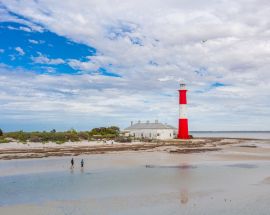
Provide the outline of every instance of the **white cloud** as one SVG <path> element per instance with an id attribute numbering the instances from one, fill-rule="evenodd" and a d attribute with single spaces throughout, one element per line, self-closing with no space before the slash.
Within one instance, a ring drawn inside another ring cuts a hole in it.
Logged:
<path id="1" fill-rule="evenodd" d="M 64 90 L 74 92 L 72 87 L 75 82 L 83 86 L 92 86 L 90 91 L 76 87 L 78 96 L 100 105 L 107 98 L 111 103 L 101 106 L 95 111 L 90 104 L 78 99 L 72 108 L 74 114 L 86 109 L 94 113 L 100 113 L 100 117 L 110 112 L 126 118 L 160 118 L 176 125 L 177 113 L 177 91 L 179 80 L 184 81 L 188 84 L 189 92 L 191 129 L 228 129 L 240 130 L 246 128 L 257 130 L 266 129 L 269 125 L 268 99 L 270 95 L 269 75 L 270 37 L 269 25 L 267 21 L 270 13 L 270 2 L 265 0 L 207 1 L 190 0 L 186 1 L 171 0 L 167 1 L 159 0 L 116 1 L 96 0 L 75 2 L 75 1 L 26 1 L 3 0 L 3 4 L 11 10 L 24 16 L 36 23 L 40 23 L 50 31 L 96 48 L 98 52 L 98 56 L 90 56 L 87 61 L 82 61 L 71 59 L 66 63 L 75 69 L 83 71 L 94 71 L 100 67 L 108 67 L 120 74 L 123 78 L 116 79 L 99 76 L 89 76 L 85 74 L 81 76 L 63 77 L 65 81 L 60 83 L 73 83 Z M 41 55 L 32 58 L 34 62 L 45 64 L 60 64 L 65 62 L 61 59 L 50 59 L 46 56 Z M 225 83 L 224 87 L 210 87 L 215 82 Z M 133 97 L 125 107 L 120 109 L 128 96 Z M 43 77 L 45 82 L 52 82 L 58 78 Z M 99 91 L 108 93 L 109 98 L 102 96 Z M 110 99 L 113 95 L 116 99 L 114 104 Z M 85 97 L 88 93 L 94 97 Z M 115 93 L 110 95 L 110 89 Z M 92 108 L 87 109 L 87 104 Z M 111 109 L 105 105 L 111 105 Z M 12 19 L 6 15 L 4 17 Z"/>
<path id="2" fill-rule="evenodd" d="M 32 22 L 25 19 L 20 18 L 9 13 L 5 8 L 1 7 L 0 10 L 0 22 L 14 22 L 19 23 L 25 25 L 29 27 L 27 30 L 28 31 L 30 30 L 39 32 L 43 32 L 43 27 L 37 24 Z M 15 28 L 11 26 L 8 26 L 9 29 L 14 30 L 24 30 L 26 29 Z"/>
<path id="3" fill-rule="evenodd" d="M 76 70 L 91 71 L 97 71 L 97 70 L 99 67 L 100 66 L 94 63 L 89 61 L 85 62 L 81 62 L 81 61 L 75 59 L 71 59 L 70 61 L 69 59 L 68 65 L 74 69 Z"/>
<path id="4" fill-rule="evenodd" d="M 54 68 L 49 66 L 40 67 L 45 70 L 43 71 L 46 71 L 48 73 L 56 73 L 57 70 Z"/>
<path id="5" fill-rule="evenodd" d="M 126 91 L 120 89 L 126 84 L 126 80 L 119 78 L 119 82 L 115 82 L 115 78 L 96 75 L 90 75 L 86 74 L 78 76 L 68 75 L 53 76 L 47 75 L 39 75 L 20 70 L 13 71 L 11 68 L 6 68 L 2 66 L 0 69 L 0 80 L 2 84 L 0 87 L 0 113 L 5 119 L 41 121 L 53 124 L 57 121 L 71 120 L 63 126 L 73 126 L 69 123 L 80 121 L 88 125 L 84 129 L 94 126 L 98 119 L 104 117 L 116 121 L 115 119 L 121 120 L 124 127 L 127 119 L 132 119 L 141 114 L 139 110 L 143 109 L 147 109 L 148 104 L 143 101 L 150 101 L 152 96 L 157 103 L 158 99 L 150 92 L 144 95 L 131 89 Z M 148 109 L 145 114 L 156 112 L 158 109 L 166 104 L 160 104 L 153 109 Z M 134 116 L 133 112 L 139 113 Z"/>
<path id="6" fill-rule="evenodd" d="M 64 64 L 65 62 L 64 60 L 60 58 L 52 59 L 48 58 L 48 57 L 43 55 L 40 53 L 39 52 L 37 57 L 33 57 L 33 55 L 31 58 L 34 63 L 43 64 L 53 65 Z"/>
<path id="7" fill-rule="evenodd" d="M 39 44 L 39 41 L 31 39 L 28 40 L 28 41 L 33 44 Z"/>
<path id="8" fill-rule="evenodd" d="M 87 61 L 82 61 L 74 59 L 70 59 L 68 62 L 68 65 L 74 69 L 77 69 L 83 71 L 96 71 L 100 68 L 103 67 L 107 67 L 110 65 L 116 65 L 117 63 L 114 58 L 102 55 L 98 55 L 94 56 L 90 56 L 86 57 L 87 59 Z"/>
<path id="9" fill-rule="evenodd" d="M 20 47 L 16 47 L 15 49 L 18 53 L 18 54 L 22 56 L 25 55 L 25 54 L 24 50 Z"/>
<path id="10" fill-rule="evenodd" d="M 15 55 L 9 55 L 11 61 L 14 61 L 16 59 Z"/>
<path id="11" fill-rule="evenodd" d="M 11 26 L 6 27 L 10 30 L 18 30 L 18 29 L 12 26 Z"/>
<path id="12" fill-rule="evenodd" d="M 171 76 L 167 76 L 157 79 L 162 82 L 174 80 L 172 79 L 175 77 Z"/>
<path id="13" fill-rule="evenodd" d="M 26 27 L 24 27 L 20 26 L 19 29 L 27 32 L 32 32 L 32 30 L 30 28 Z"/>
<path id="14" fill-rule="evenodd" d="M 32 32 L 32 30 L 30 28 L 21 26 L 17 28 L 17 27 L 10 26 L 6 27 L 10 30 L 20 30 L 28 32 Z"/>

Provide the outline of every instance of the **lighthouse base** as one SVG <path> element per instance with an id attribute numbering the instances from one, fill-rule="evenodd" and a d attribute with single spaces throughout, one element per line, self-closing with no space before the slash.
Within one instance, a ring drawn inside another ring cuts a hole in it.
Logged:
<path id="1" fill-rule="evenodd" d="M 188 126 L 188 119 L 179 119 L 178 135 L 177 138 L 180 139 L 189 139 Z"/>

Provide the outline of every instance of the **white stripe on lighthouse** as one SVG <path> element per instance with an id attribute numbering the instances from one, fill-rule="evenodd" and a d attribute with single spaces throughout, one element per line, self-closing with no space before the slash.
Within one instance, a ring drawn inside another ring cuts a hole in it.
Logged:
<path id="1" fill-rule="evenodd" d="M 179 107 L 179 118 L 182 119 L 187 119 L 187 111 L 186 104 L 180 104 Z"/>

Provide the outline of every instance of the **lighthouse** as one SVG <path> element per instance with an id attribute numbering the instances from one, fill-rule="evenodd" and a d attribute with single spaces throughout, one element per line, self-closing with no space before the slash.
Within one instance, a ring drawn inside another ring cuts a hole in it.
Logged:
<path id="1" fill-rule="evenodd" d="M 189 137 L 188 126 L 188 122 L 186 109 L 187 103 L 187 95 L 186 97 L 187 92 L 186 85 L 182 83 L 180 84 L 179 97 L 179 116 L 178 133 L 178 139 L 188 139 Z"/>

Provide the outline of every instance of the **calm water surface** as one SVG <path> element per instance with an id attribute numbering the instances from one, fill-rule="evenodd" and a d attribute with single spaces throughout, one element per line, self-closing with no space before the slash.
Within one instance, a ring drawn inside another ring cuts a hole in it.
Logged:
<path id="1" fill-rule="evenodd" d="M 206 131 L 202 132 L 198 131 L 194 131 L 190 133 L 195 137 L 218 137 L 237 138 L 244 138 L 263 139 L 270 139 L 270 131 L 246 131 L 248 132 L 240 131 L 220 131 L 212 132 Z"/>
<path id="2" fill-rule="evenodd" d="M 270 162 L 264 161 L 251 161 L 247 162 L 205 162 L 201 164 L 196 163 L 190 164 L 186 163 L 174 165 L 158 165 L 150 164 L 134 166 L 130 168 L 110 168 L 81 171 L 78 167 L 74 170 L 67 169 L 63 171 L 46 172 L 4 176 L 0 177 L 0 214 L 68 214 L 80 215 L 85 214 L 109 214 L 116 215 L 123 214 L 127 215 L 150 214 L 201 214 L 213 215 L 220 214 L 229 215 L 234 214 L 241 215 L 254 214 L 269 215 L 270 207 Z M 46 158 L 38 160 L 29 160 L 25 165 L 36 166 L 35 162 L 50 164 Z M 14 165 L 15 161 L 2 161 L 0 165 L 5 166 Z"/>

